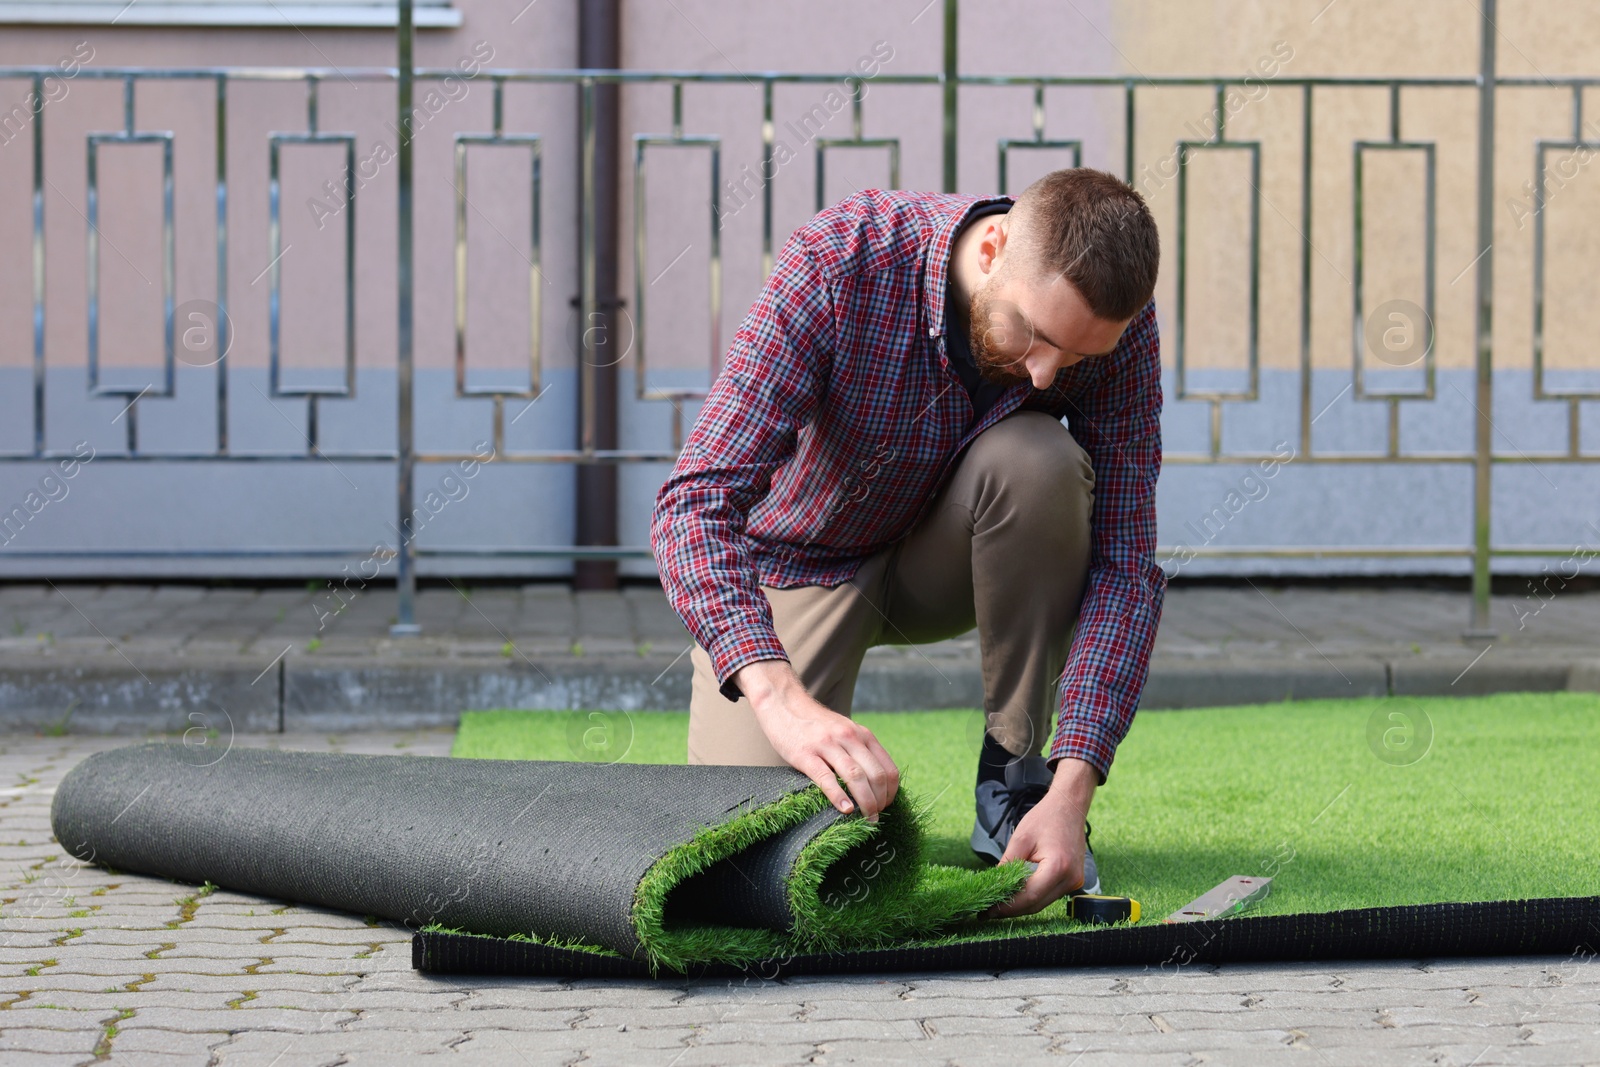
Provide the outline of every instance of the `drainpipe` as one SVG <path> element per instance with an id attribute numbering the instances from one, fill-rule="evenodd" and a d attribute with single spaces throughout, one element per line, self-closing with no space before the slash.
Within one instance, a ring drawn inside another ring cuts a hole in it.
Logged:
<path id="1" fill-rule="evenodd" d="M 416 588 L 415 547 L 409 535 L 413 525 L 414 455 L 413 393 L 414 389 L 414 346 L 413 147 L 411 141 L 414 76 L 414 33 L 413 0 L 398 0 L 397 51 L 397 130 L 406 132 L 397 141 L 397 406 L 397 510 L 395 532 L 398 540 L 396 561 L 397 609 L 391 635 L 412 636 L 421 632 L 414 613 Z"/>
<path id="2" fill-rule="evenodd" d="M 618 448 L 618 369 L 612 352 L 623 336 L 616 326 L 618 302 L 618 263 L 620 87 L 617 83 L 596 83 L 581 89 L 579 104 L 580 161 L 579 190 L 583 203 L 579 221 L 579 247 L 582 260 L 577 337 L 579 360 L 578 447 L 587 453 Z M 613 463 L 588 462 L 577 465 L 576 532 L 576 546 L 615 546 L 617 542 L 617 466 Z M 591 69 L 617 69 L 620 65 L 620 0 L 579 0 L 579 67 Z M 573 586 L 575 590 L 601 590 L 618 588 L 616 559 L 579 559 L 574 561 Z"/>

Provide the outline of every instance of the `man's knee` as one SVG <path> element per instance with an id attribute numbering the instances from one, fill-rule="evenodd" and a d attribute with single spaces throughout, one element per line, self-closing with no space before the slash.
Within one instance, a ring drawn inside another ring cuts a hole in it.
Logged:
<path id="1" fill-rule="evenodd" d="M 976 468 L 973 472 L 998 479 L 1008 490 L 1030 495 L 1037 493 L 1060 499 L 1062 495 L 1091 494 L 1094 486 L 1094 471 L 1088 455 L 1061 421 L 1043 412 L 1023 411 L 1009 416 L 987 429 L 974 440 L 962 464 Z"/>

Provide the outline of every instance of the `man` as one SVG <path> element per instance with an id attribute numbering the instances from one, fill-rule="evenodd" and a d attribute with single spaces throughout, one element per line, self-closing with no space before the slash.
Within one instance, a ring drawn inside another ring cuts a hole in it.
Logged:
<path id="1" fill-rule="evenodd" d="M 995 914 L 1030 914 L 1073 890 L 1097 891 L 1086 814 L 1138 703 L 1164 598 L 1165 574 L 1155 561 L 1154 491 L 1161 461 L 1159 342 L 1152 296 L 1160 257 L 1157 229 L 1140 195 L 1109 173 L 1076 167 L 1047 174 L 1014 199 L 867 189 L 819 213 L 792 234 L 740 329 L 652 515 L 652 546 L 669 599 L 696 641 L 688 758 L 695 763 L 791 765 L 811 777 L 838 809 L 874 819 L 898 791 L 898 767 L 870 731 L 848 719 L 858 669 L 869 646 L 940 641 L 978 628 L 987 726 L 977 775 L 974 849 L 991 860 L 1036 862 L 1025 888 Z M 1047 758 L 1038 755 L 1055 711 L 1060 717 Z"/>

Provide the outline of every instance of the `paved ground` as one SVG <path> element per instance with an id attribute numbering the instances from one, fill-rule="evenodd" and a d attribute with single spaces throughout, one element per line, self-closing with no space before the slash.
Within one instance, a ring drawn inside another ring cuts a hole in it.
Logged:
<path id="1" fill-rule="evenodd" d="M 563 585 L 426 589 L 418 600 L 421 637 L 389 637 L 395 597 L 391 589 L 270 589 L 68 584 L 0 584 L 0 727 L 128 732 L 185 729 L 195 714 L 254 732 L 452 725 L 461 709 L 480 707 L 651 709 L 687 707 L 689 685 L 688 635 L 656 586 L 574 595 Z M 1491 618 L 1500 635 L 1492 644 L 1463 637 L 1470 605 L 1463 592 L 1399 587 L 1280 587 L 1260 580 L 1233 587 L 1171 586 L 1141 707 L 1156 708 L 1377 694 L 1448 694 L 1600 687 L 1600 593 L 1564 589 L 1554 576 L 1543 586 L 1495 598 Z M 881 647 L 870 652 L 857 691 L 858 709 L 969 707 L 983 702 L 976 637 L 930 645 Z"/>
<path id="2" fill-rule="evenodd" d="M 1088 971 L 660 983 L 434 979 L 411 971 L 407 930 L 387 923 L 223 891 L 200 896 L 192 886 L 89 868 L 67 858 L 51 838 L 48 815 L 54 785 L 77 760 L 119 739 L 9 735 L 0 738 L 0 1063 L 13 1067 L 99 1063 L 168 1065 L 509 1064 L 834 1064 L 860 1062 L 1118 1064 L 1414 1064 L 1442 1067 L 1600 1063 L 1600 970 L 1592 956 L 1279 966 L 1104 969 Z M 237 736 L 233 743 L 435 756 L 449 750 L 448 730 L 325 735 Z"/>
<path id="3" fill-rule="evenodd" d="M 7 656 L 101 655 L 114 640 L 132 657 L 244 655 L 263 665 L 289 646 L 292 654 L 325 656 L 372 655 L 399 658 L 500 656 L 508 639 L 529 656 L 677 655 L 689 637 L 657 585 L 628 586 L 619 592 L 574 593 L 563 583 L 421 589 L 416 613 L 422 636 L 393 640 L 388 632 L 396 608 L 393 588 L 209 588 L 204 586 L 25 582 L 0 584 L 0 652 Z M 1482 646 L 1462 640 L 1471 604 L 1466 592 L 1396 585 L 1286 586 L 1258 579 L 1230 586 L 1173 584 L 1168 589 L 1156 652 L 1162 657 L 1384 656 L 1418 647 L 1435 652 Z M 1490 616 L 1502 646 L 1523 651 L 1585 648 L 1595 654 L 1595 634 L 1600 632 L 1600 592 L 1567 591 L 1552 577 L 1548 586 L 1494 597 Z M 953 655 L 977 647 L 974 636 L 920 648 L 931 654 Z M 908 649 L 886 646 L 874 655 L 916 655 Z"/>

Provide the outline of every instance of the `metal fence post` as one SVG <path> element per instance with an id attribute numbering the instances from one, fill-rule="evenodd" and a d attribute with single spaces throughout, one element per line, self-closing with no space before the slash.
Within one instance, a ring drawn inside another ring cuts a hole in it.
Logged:
<path id="1" fill-rule="evenodd" d="M 943 71 L 942 80 L 943 136 L 943 160 L 942 191 L 950 194 L 957 190 L 958 129 L 957 122 L 958 88 L 958 0 L 944 0 L 943 17 Z"/>
<path id="2" fill-rule="evenodd" d="M 414 372 L 413 325 L 413 163 L 411 130 L 413 89 L 413 0 L 398 0 L 397 112 L 398 124 L 397 164 L 398 208 L 397 231 L 397 522 L 397 600 L 396 621 L 389 631 L 394 635 L 414 635 L 421 632 L 415 618 L 415 553 L 412 537 L 414 452 L 413 399 Z"/>
<path id="3" fill-rule="evenodd" d="M 1476 406 L 1473 519 L 1474 537 L 1471 620 L 1464 637 L 1491 639 L 1496 636 L 1489 619 L 1491 584 L 1491 495 L 1493 460 L 1492 390 L 1493 212 L 1495 147 L 1496 47 L 1495 0 L 1482 0 L 1481 4 L 1477 184 L 1477 246 L 1480 250 L 1475 281 L 1476 309 L 1475 334 Z"/>

